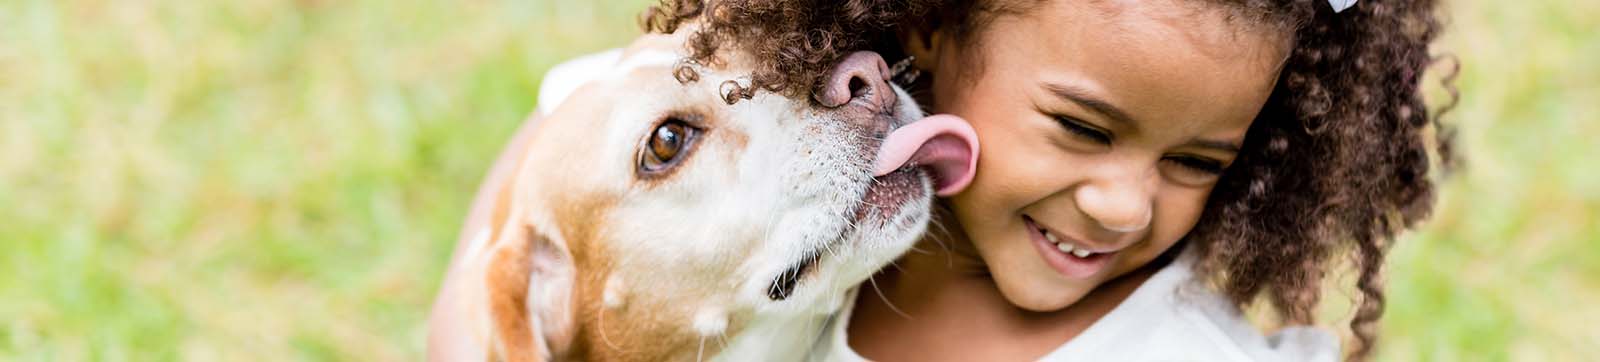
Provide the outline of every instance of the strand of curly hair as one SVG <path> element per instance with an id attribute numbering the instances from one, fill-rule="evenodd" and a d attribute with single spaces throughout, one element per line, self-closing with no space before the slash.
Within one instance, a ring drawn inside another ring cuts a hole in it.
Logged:
<path id="1" fill-rule="evenodd" d="M 1357 305 L 1349 327 L 1359 343 L 1347 356 L 1352 360 L 1370 359 L 1377 337 L 1377 324 L 1384 310 L 1383 261 L 1396 236 L 1428 217 L 1436 199 L 1430 154 L 1447 167 L 1453 164 L 1452 132 L 1439 123 L 1439 115 L 1450 107 L 1430 112 L 1421 92 L 1422 73 L 1434 63 L 1428 48 L 1440 30 L 1435 0 L 1365 0 L 1344 12 L 1334 13 L 1323 0 L 1207 0 L 1233 10 L 1236 17 L 1292 33 L 1294 45 L 1271 96 L 1249 129 L 1241 153 L 1216 186 L 1198 223 L 1183 242 L 1200 255 L 1197 271 L 1241 308 L 1264 300 L 1285 324 L 1311 324 L 1321 296 L 1323 279 L 1342 255 L 1357 272 Z M 909 29 L 945 28 L 964 41 L 995 17 L 1033 7 L 1040 0 L 721 0 L 665 0 L 645 13 L 643 21 L 647 31 L 672 32 L 691 21 L 699 26 L 689 38 L 688 61 L 714 63 L 719 47 L 733 45 L 759 59 L 746 86 L 727 93 L 729 104 L 762 90 L 793 95 L 806 95 L 837 58 L 855 50 L 877 50 L 892 62 L 902 56 L 894 32 Z M 1454 95 L 1448 74 L 1444 86 Z"/>

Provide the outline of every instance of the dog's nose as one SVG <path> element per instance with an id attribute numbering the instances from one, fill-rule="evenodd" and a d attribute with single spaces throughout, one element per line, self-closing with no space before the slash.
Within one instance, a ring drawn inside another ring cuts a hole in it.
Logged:
<path id="1" fill-rule="evenodd" d="M 875 52 L 860 51 L 845 56 L 829 73 L 814 96 L 819 103 L 826 107 L 840 107 L 854 101 L 864 102 L 864 106 L 880 111 L 894 106 L 897 98 L 888 82 L 891 76 L 889 67 L 883 58 Z"/>

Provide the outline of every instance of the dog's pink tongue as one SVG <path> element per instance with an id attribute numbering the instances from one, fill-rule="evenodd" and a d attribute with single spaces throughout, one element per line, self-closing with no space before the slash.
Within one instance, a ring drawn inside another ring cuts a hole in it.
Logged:
<path id="1" fill-rule="evenodd" d="M 874 167 L 874 176 L 885 175 L 908 164 L 929 169 L 934 177 L 936 194 L 940 196 L 952 195 L 964 189 L 973 179 L 979 147 L 975 132 L 965 120 L 952 115 L 934 115 L 901 127 L 890 133 L 881 146 Z"/>

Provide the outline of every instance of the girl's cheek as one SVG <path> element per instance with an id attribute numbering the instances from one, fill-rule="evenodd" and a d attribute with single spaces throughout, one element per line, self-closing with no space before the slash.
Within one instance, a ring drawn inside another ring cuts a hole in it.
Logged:
<path id="1" fill-rule="evenodd" d="M 1210 188 L 1199 188 L 1165 187 L 1164 194 L 1157 201 L 1158 206 L 1152 228 L 1151 242 L 1167 248 L 1189 233 L 1202 215 Z"/>

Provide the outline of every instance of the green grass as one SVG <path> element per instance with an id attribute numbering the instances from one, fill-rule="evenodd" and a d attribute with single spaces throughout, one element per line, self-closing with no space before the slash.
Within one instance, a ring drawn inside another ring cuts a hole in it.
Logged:
<path id="1" fill-rule="evenodd" d="M 0 7 L 0 163 L 0 303 L 0 360 L 224 360 L 416 360 L 423 348 L 423 322 L 469 199 L 486 165 L 531 108 L 543 70 L 564 59 L 625 42 L 639 32 L 632 18 L 642 3 L 525 2 L 251 1 L 209 2 L 10 1 Z"/>
<path id="2" fill-rule="evenodd" d="M 1600 169 L 1594 161 L 1600 149 L 1600 51 L 1600 3 L 1548 1 L 1510 2 L 1479 1 L 1451 3 L 1451 27 L 1439 51 L 1453 53 L 1464 64 L 1458 82 L 1463 98 L 1449 119 L 1458 125 L 1467 165 L 1448 182 L 1439 211 L 1423 231 L 1395 245 L 1388 288 L 1390 303 L 1384 329 L 1383 356 L 1390 360 L 1600 360 L 1600 255 Z"/>
<path id="3" fill-rule="evenodd" d="M 625 43 L 638 32 L 634 17 L 644 2 L 514 1 L 62 1 L 12 0 L 0 4 L 0 209 L 0 360 L 420 360 L 427 312 L 468 201 L 485 167 L 532 105 L 542 72 L 564 58 Z M 1600 14 L 1600 3 L 1547 1 L 1454 3 L 1451 32 L 1439 50 L 1453 53 L 1465 63 L 1458 83 L 1465 97 L 1450 119 L 1459 126 L 1468 164 L 1449 182 L 1435 221 L 1394 248 L 1382 357 L 1387 360 L 1600 360 L 1600 172 L 1589 159 L 1600 154 Z"/>

